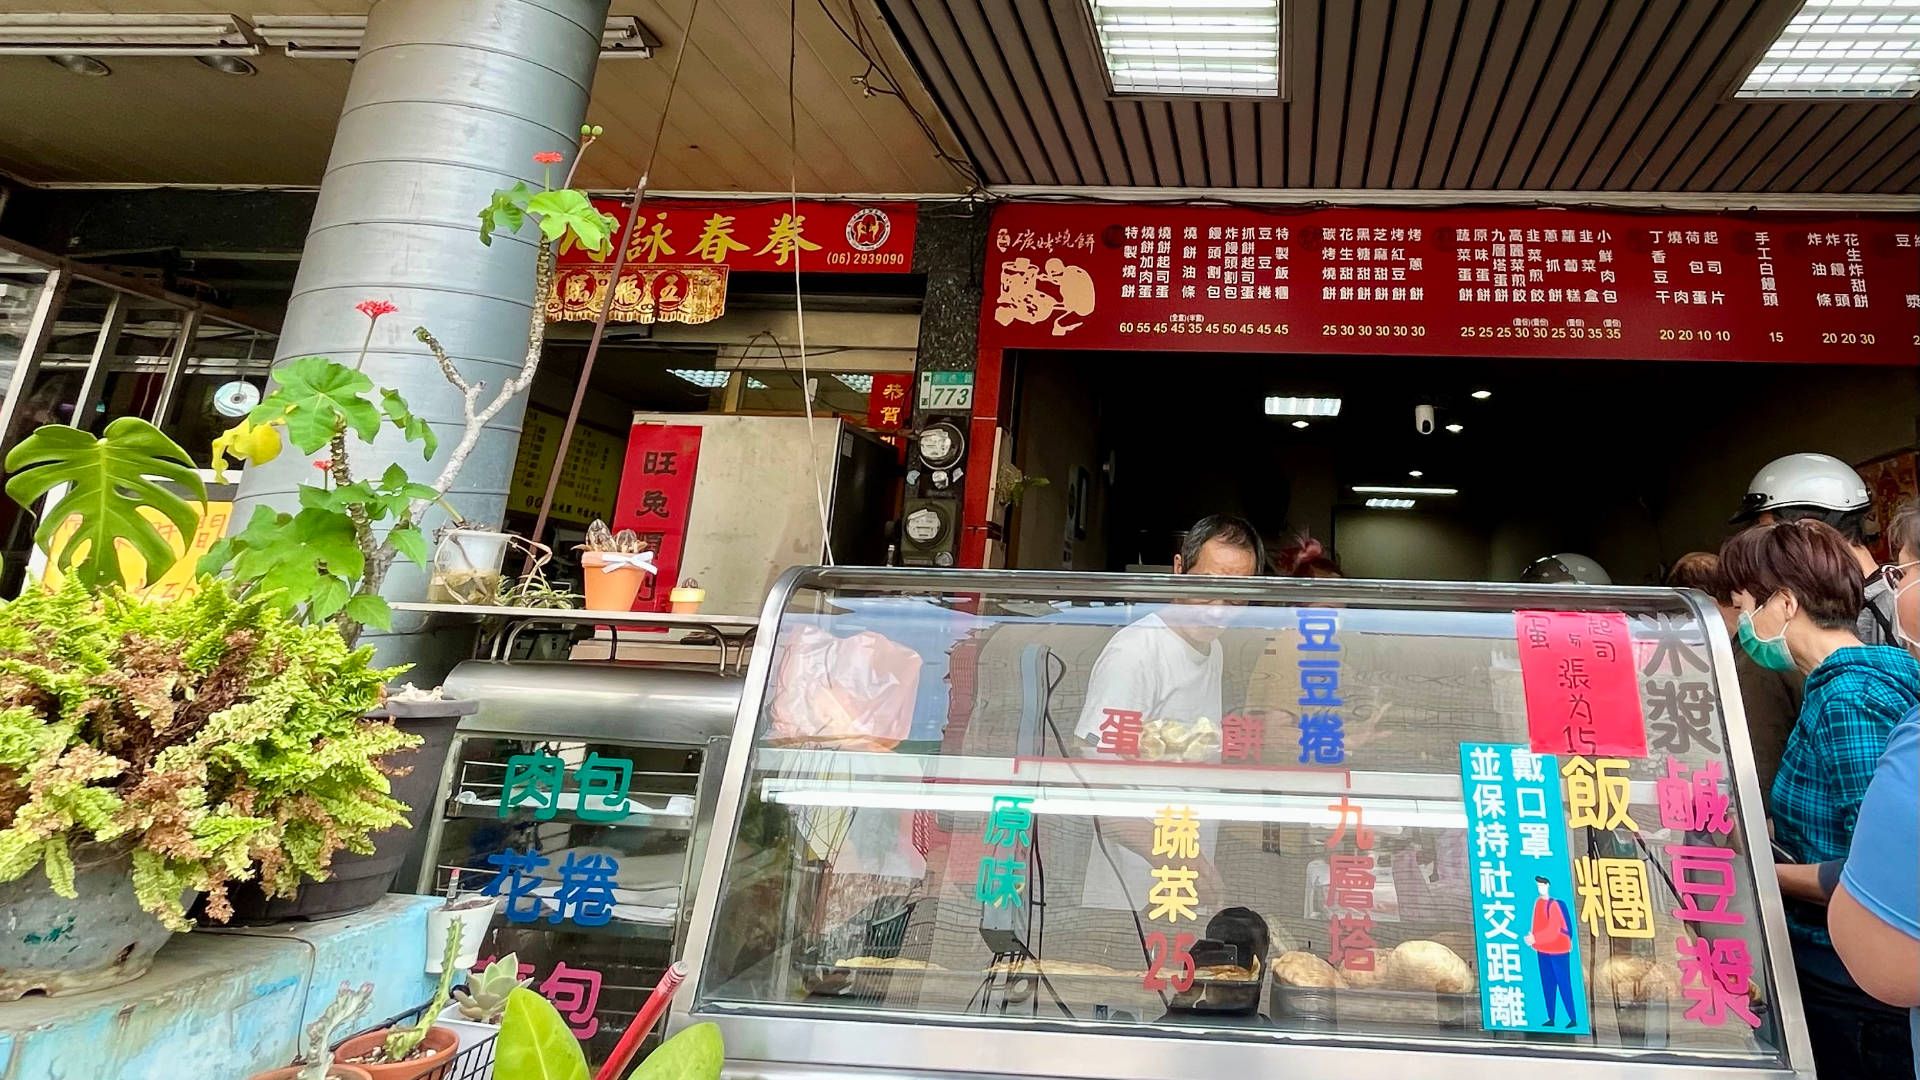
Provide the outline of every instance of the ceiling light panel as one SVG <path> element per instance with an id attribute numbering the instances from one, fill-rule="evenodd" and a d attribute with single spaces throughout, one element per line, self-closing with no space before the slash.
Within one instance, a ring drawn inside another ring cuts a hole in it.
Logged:
<path id="1" fill-rule="evenodd" d="M 1806 0 L 1734 94 L 1740 98 L 1846 98 L 1865 99 L 1912 98 L 1920 94 L 1920 0 Z"/>
<path id="2" fill-rule="evenodd" d="M 284 49 L 289 58 L 352 60 L 358 55 L 367 19 L 365 15 L 261 15 L 252 16 L 252 25 L 262 41 L 271 46 Z M 610 16 L 603 27 L 601 56 L 647 59 L 659 44 L 635 16 Z"/>
<path id="3" fill-rule="evenodd" d="M 1458 489 L 1451 487 L 1432 487 L 1389 485 L 1361 485 L 1352 487 L 1354 493 L 1364 495 L 1418 496 L 1453 496 L 1458 494 Z"/>
<path id="4" fill-rule="evenodd" d="M 668 369 L 668 373 L 696 386 L 708 389 L 717 389 L 725 386 L 730 376 L 730 372 L 704 369 Z"/>
<path id="5" fill-rule="evenodd" d="M 1264 400 L 1264 413 L 1272 416 L 1337 417 L 1340 413 L 1343 399 L 1281 396 L 1267 396 Z"/>
<path id="6" fill-rule="evenodd" d="M 1409 498 L 1370 498 L 1365 501 L 1365 507 L 1376 509 L 1390 509 L 1403 510 L 1415 508 L 1416 500 Z"/>
<path id="7" fill-rule="evenodd" d="M 1280 89 L 1280 0 L 1088 0 L 1093 27 L 1116 94 L 1225 96 L 1277 96 Z"/>
<path id="8" fill-rule="evenodd" d="M 259 47 L 248 38 L 238 18 L 224 14 L 108 14 L 0 13 L 0 54 L 20 55 L 165 56 L 257 55 Z"/>

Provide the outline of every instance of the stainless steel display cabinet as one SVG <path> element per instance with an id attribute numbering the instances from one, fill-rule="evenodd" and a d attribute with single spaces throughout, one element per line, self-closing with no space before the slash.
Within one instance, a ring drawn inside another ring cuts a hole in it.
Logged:
<path id="1" fill-rule="evenodd" d="M 537 989 L 554 1002 L 595 1061 L 607 1055 L 686 940 L 695 877 L 711 828 L 716 794 L 741 686 L 739 675 L 711 664 L 639 665 L 578 662 L 475 661 L 460 663 L 444 683 L 450 696 L 478 701 L 479 711 L 461 720 L 446 759 L 417 892 L 495 896 L 496 909 L 481 960 L 514 952 Z"/>
<path id="2" fill-rule="evenodd" d="M 1310 1080 L 1473 1077 L 1812 1077 L 1813 1070 L 1727 636 L 1710 600 L 1670 590 L 1043 573 L 807 568 L 786 574 L 767 600 L 745 683 L 688 940 L 696 985 L 676 1003 L 673 1025 L 712 1020 L 725 1031 L 730 1075 L 1121 1078 L 1268 1075 Z"/>

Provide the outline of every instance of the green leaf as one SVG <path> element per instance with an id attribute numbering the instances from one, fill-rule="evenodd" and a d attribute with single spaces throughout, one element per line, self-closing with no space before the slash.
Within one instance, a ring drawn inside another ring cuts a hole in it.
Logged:
<path id="1" fill-rule="evenodd" d="M 572 232 L 578 245 L 588 251 L 603 255 L 610 247 L 610 237 L 616 225 L 613 218 L 596 210 L 585 192 L 578 189 L 560 189 L 536 194 L 526 204 L 527 211 L 538 216 L 538 223 L 546 240 L 559 242 L 568 232 Z"/>
<path id="2" fill-rule="evenodd" d="M 317 622 L 326 620 L 338 613 L 347 605 L 350 589 L 342 579 L 330 575 L 316 578 L 308 596 L 308 616 L 311 621 Z"/>
<path id="3" fill-rule="evenodd" d="M 382 630 L 391 629 L 392 611 L 387 601 L 378 595 L 355 595 L 347 601 L 345 612 L 348 618 L 363 625 Z"/>
<path id="4" fill-rule="evenodd" d="M 490 246 L 494 232 L 499 229 L 515 234 L 525 221 L 525 212 L 531 193 L 525 182 L 519 182 L 511 189 L 495 191 L 488 206 L 478 213 L 481 221 L 480 236 L 482 244 Z"/>
<path id="5" fill-rule="evenodd" d="M 438 437 L 424 420 L 412 414 L 405 400 L 393 389 L 382 389 L 381 409 L 402 432 L 407 441 L 423 443 L 423 457 L 430 459 L 437 450 Z"/>
<path id="6" fill-rule="evenodd" d="M 191 537 L 198 527 L 201 513 L 159 481 L 171 481 L 185 487 L 204 505 L 205 490 L 196 467 L 184 450 L 150 423 L 136 417 L 122 417 L 111 422 L 98 439 L 83 430 L 59 425 L 41 426 L 6 455 L 5 468 L 15 474 L 5 485 L 6 494 L 27 509 L 61 483 L 68 487 L 56 503 L 44 509 L 34 538 L 63 572 L 71 572 L 89 587 L 126 584 L 116 540 L 125 540 L 144 561 L 147 581 L 157 580 L 179 557 L 154 523 L 138 511 L 147 505 L 175 526 L 180 536 Z M 60 526 L 77 515 L 79 524 L 55 552 L 52 546 Z"/>
<path id="7" fill-rule="evenodd" d="M 536 992 L 523 987 L 517 987 L 509 993 L 496 1043 L 494 1073 L 496 1080 L 587 1080 L 589 1073 L 585 1056 L 565 1021 L 554 1007 Z"/>
<path id="8" fill-rule="evenodd" d="M 387 539 L 399 553 L 424 569 L 429 566 L 430 556 L 426 542 L 418 527 L 396 527 L 389 532 Z"/>
<path id="9" fill-rule="evenodd" d="M 692 1025 L 665 1040 L 638 1066 L 628 1075 L 627 1080 L 719 1080 L 724 1058 L 724 1045 L 720 1030 L 715 1024 L 709 1022 Z"/>
<path id="10" fill-rule="evenodd" d="M 258 506 L 244 530 L 229 539 L 235 554 L 230 575 L 241 583 L 256 582 L 262 590 L 279 593 L 278 605 L 290 609 L 318 599 L 339 611 L 346 601 L 344 593 L 364 573 L 364 557 L 359 548 L 353 524 L 341 511 L 308 506 L 291 516 Z"/>
<path id="11" fill-rule="evenodd" d="M 294 360 L 274 371 L 277 388 L 250 413 L 250 421 L 256 424 L 285 415 L 288 437 L 302 453 L 311 454 L 326 446 L 336 430 L 344 425 L 363 441 L 372 441 L 380 428 L 380 415 L 372 403 L 361 396 L 374 388 L 368 376 L 322 357 L 307 357 Z"/>

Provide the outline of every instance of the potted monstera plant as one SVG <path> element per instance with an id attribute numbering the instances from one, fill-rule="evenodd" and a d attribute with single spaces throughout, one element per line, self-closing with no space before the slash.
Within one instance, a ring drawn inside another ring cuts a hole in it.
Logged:
<path id="1" fill-rule="evenodd" d="M 216 922 L 231 917 L 230 891 L 246 882 L 278 895 L 326 874 L 336 854 L 370 848 L 372 835 L 405 819 L 379 762 L 415 741 L 388 723 L 367 718 L 395 671 L 373 667 L 370 650 L 354 650 L 334 626 L 295 620 L 269 592 L 204 578 L 188 595 L 149 602 L 129 589 L 162 574 L 178 556 L 162 523 L 191 536 L 201 484 L 188 455 L 145 421 L 122 417 L 97 438 L 70 428 L 42 428 L 9 452 L 7 493 L 27 506 L 49 498 L 37 536 L 62 579 L 0 606 L 0 901 L 15 928 L 0 945 L 0 998 L 88 990 L 138 977 L 170 932 L 188 929 L 187 909 L 197 895 Z"/>

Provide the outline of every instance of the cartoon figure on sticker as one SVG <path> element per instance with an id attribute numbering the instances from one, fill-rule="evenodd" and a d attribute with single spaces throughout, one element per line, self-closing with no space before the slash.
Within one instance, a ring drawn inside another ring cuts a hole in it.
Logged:
<path id="1" fill-rule="evenodd" d="M 1533 907 L 1530 932 L 1525 937 L 1525 943 L 1536 951 L 1547 1012 L 1547 1025 L 1556 1024 L 1556 999 L 1564 1004 L 1567 1015 L 1566 1028 L 1577 1026 L 1570 966 L 1571 926 L 1570 911 L 1566 901 L 1550 896 L 1550 884 L 1546 878 L 1537 876 L 1535 880 L 1539 896 Z"/>
<path id="2" fill-rule="evenodd" d="M 994 318 L 1003 327 L 1015 321 L 1031 324 L 1049 322 L 1052 336 L 1062 336 L 1080 327 L 1095 307 L 1096 297 L 1092 278 L 1082 267 L 1066 264 L 1058 258 L 1048 258 L 1044 268 L 1023 256 L 1002 264 Z"/>

